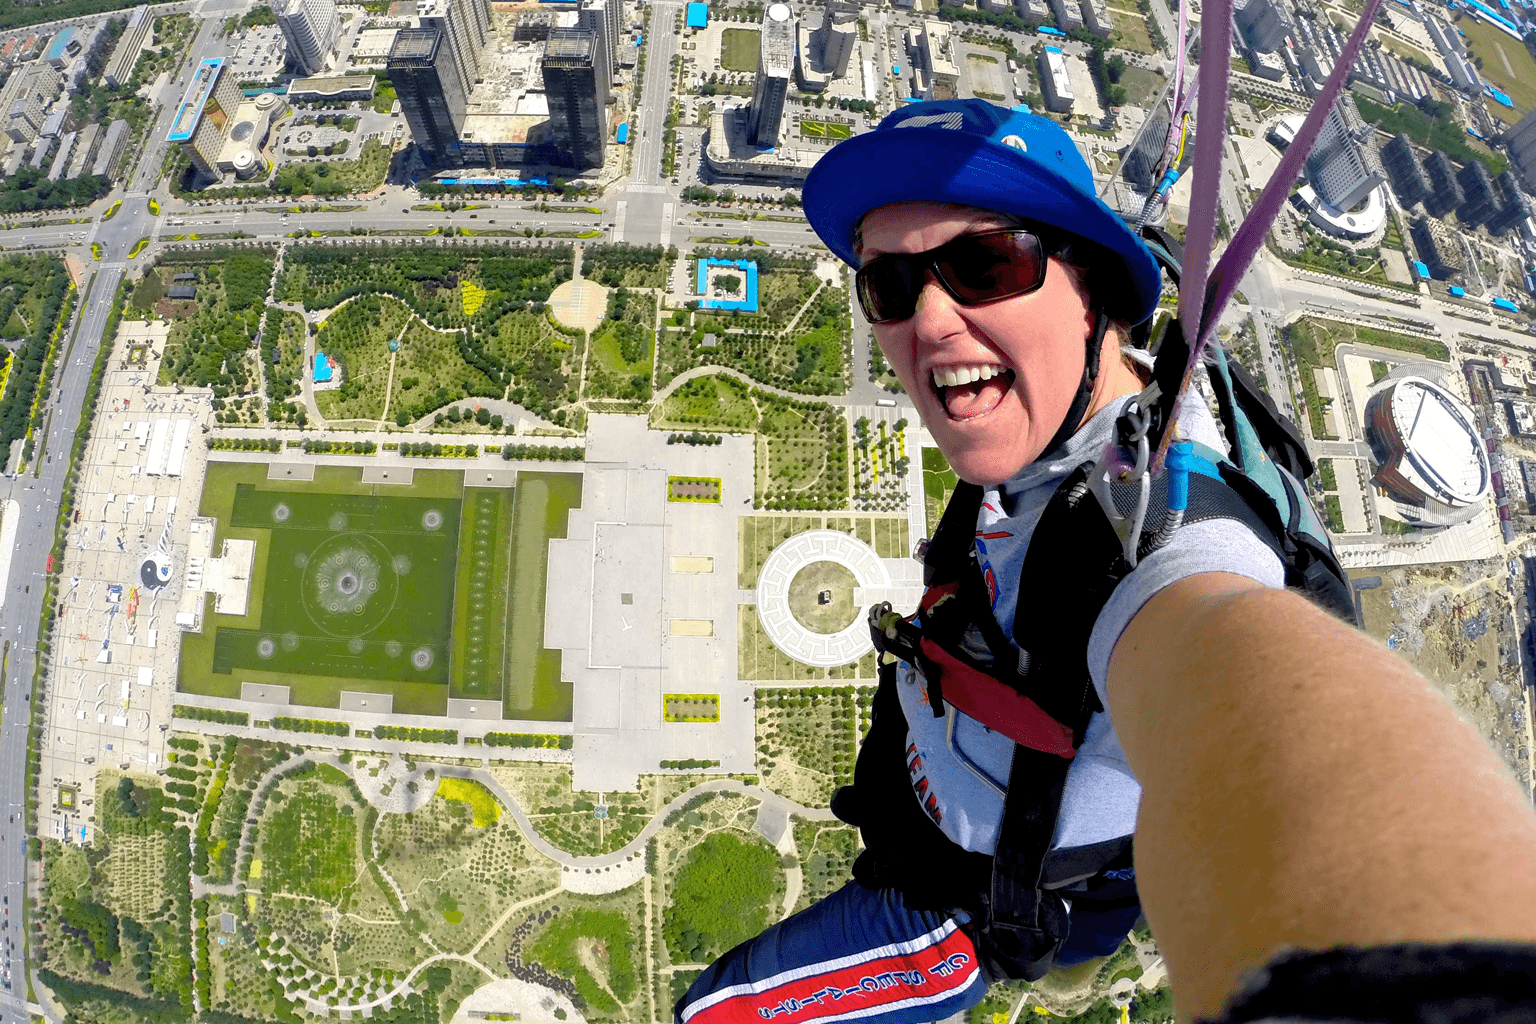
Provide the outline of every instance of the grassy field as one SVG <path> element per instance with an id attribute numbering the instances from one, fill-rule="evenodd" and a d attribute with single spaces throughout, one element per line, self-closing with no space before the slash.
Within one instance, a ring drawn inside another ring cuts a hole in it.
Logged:
<path id="1" fill-rule="evenodd" d="M 513 522 L 512 580 L 538 581 L 537 585 L 517 585 L 511 592 L 509 622 L 524 624 L 510 635 L 508 669 L 503 693 L 504 717 L 535 720 L 570 721 L 572 710 L 572 686 L 560 679 L 561 652 L 543 648 L 548 539 L 565 537 L 570 510 L 581 504 L 582 479 L 579 474 L 519 473 Z"/>
<path id="2" fill-rule="evenodd" d="M 393 693 L 397 713 L 444 714 L 449 697 L 502 699 L 509 717 L 568 721 L 571 711 L 570 686 L 559 682 L 559 653 L 542 649 L 547 539 L 564 535 L 566 513 L 580 502 L 580 475 L 522 473 L 517 489 L 464 488 L 461 471 L 417 469 L 410 485 L 366 485 L 355 467 L 317 467 L 314 482 L 267 481 L 264 465 L 214 462 L 209 468 L 200 514 L 219 519 L 218 539 L 241 538 L 257 542 L 248 614 L 240 617 L 215 614 L 210 597 L 204 631 L 184 638 L 178 687 L 189 692 L 239 698 L 242 681 L 287 685 L 296 704 L 335 708 L 342 690 Z"/>
<path id="3" fill-rule="evenodd" d="M 843 123 L 802 118 L 800 125 L 801 136 L 808 138 L 828 138 L 840 140 L 850 138 L 852 129 L 850 125 Z"/>
<path id="4" fill-rule="evenodd" d="M 760 29 L 729 28 L 722 31 L 721 42 L 720 64 L 723 70 L 730 71 L 752 73 L 756 71 L 760 47 Z"/>
<path id="5" fill-rule="evenodd" d="M 450 664 L 448 646 L 454 575 L 441 570 L 455 563 L 461 501 L 391 494 L 357 495 L 268 491 L 247 483 L 238 485 L 229 521 L 232 527 L 266 531 L 264 585 L 260 630 L 223 627 L 215 643 L 212 671 L 222 674 L 257 669 L 288 675 L 354 676 L 378 682 L 448 684 Z"/>
<path id="6" fill-rule="evenodd" d="M 1481 58 L 1480 73 L 1488 82 L 1509 95 L 1516 105 L 1513 112 L 1495 103 L 1489 103 L 1489 110 L 1502 113 L 1505 119 L 1517 119 L 1521 114 L 1536 109 L 1536 61 L 1522 44 L 1494 26 L 1474 18 L 1461 16 L 1454 23 L 1465 35 L 1468 47 L 1474 56 Z"/>
<path id="7" fill-rule="evenodd" d="M 841 564 L 830 561 L 819 561 L 803 567 L 791 581 L 788 598 L 791 612 L 800 623 L 815 633 L 832 634 L 839 632 L 853 622 L 859 610 L 854 603 L 854 589 L 857 583 L 851 571 Z"/>
<path id="8" fill-rule="evenodd" d="M 513 492 L 506 489 L 477 488 L 466 492 L 460 533 L 453 622 L 453 663 L 463 668 L 455 677 L 452 696 L 490 699 L 501 696 L 512 618 L 507 613 L 513 579 L 511 568 L 513 544 Z"/>
<path id="9" fill-rule="evenodd" d="M 930 536 L 936 529 L 944 508 L 958 483 L 958 478 L 939 449 L 927 446 L 923 451 L 923 461 L 924 487 L 927 529 Z"/>
<path id="10" fill-rule="evenodd" d="M 1120 84 L 1126 89 L 1127 103 L 1145 108 L 1155 100 L 1164 88 L 1166 81 L 1163 75 L 1137 66 L 1127 65 L 1122 74 Z"/>
<path id="11" fill-rule="evenodd" d="M 1154 53 L 1155 49 L 1144 17 L 1138 13 L 1129 12 L 1122 7 L 1113 11 L 1114 28 L 1110 37 L 1110 43 L 1112 47 L 1143 53 Z"/>

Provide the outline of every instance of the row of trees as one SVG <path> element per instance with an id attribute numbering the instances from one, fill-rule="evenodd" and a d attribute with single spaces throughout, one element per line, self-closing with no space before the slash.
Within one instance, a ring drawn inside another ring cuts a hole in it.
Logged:
<path id="1" fill-rule="evenodd" d="M 7 452 L 12 443 L 27 434 L 35 400 L 39 407 L 46 396 L 38 394 L 40 381 L 44 375 L 44 366 L 58 321 L 69 291 L 69 276 L 62 262 L 50 257 L 13 257 L 0 263 L 0 290 L 11 289 L 38 302 L 27 340 L 16 354 L 0 409 L 0 452 Z"/>
<path id="2" fill-rule="evenodd" d="M 584 447 L 544 445 L 523 445 L 506 445 L 502 447 L 502 459 L 507 460 L 529 460 L 568 461 L 579 462 L 585 459 L 586 452 Z"/>

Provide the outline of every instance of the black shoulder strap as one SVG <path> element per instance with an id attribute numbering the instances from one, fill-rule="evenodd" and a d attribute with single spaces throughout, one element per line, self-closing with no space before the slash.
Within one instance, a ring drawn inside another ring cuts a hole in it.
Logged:
<path id="1" fill-rule="evenodd" d="M 947 504 L 936 529 L 923 554 L 925 587 L 957 579 L 970 560 L 983 493 L 983 487 L 962 480 L 958 483 Z"/>

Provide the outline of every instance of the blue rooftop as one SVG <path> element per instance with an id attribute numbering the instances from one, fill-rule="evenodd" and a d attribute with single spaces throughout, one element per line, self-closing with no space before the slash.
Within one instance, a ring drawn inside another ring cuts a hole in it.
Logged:
<path id="1" fill-rule="evenodd" d="M 627 143 L 629 132 L 629 127 L 627 123 L 623 123 L 618 126 L 616 134 L 616 140 L 619 144 L 623 144 Z"/>
<path id="2" fill-rule="evenodd" d="M 708 4 L 704 2 L 691 2 L 687 4 L 686 25 L 691 28 L 699 28 L 706 27 L 708 23 Z"/>
<path id="3" fill-rule="evenodd" d="M 171 142 L 189 141 L 196 129 L 224 62 L 223 58 L 204 58 L 199 64 L 177 109 L 167 140 Z"/>
<path id="4" fill-rule="evenodd" d="M 1465 297 L 1466 294 L 1465 289 L 1459 286 L 1451 286 L 1448 290 L 1450 295 L 1454 297 Z"/>
<path id="5" fill-rule="evenodd" d="M 1419 276 L 1426 279 L 1430 277 L 1430 273 L 1427 265 L 1420 261 L 1414 261 L 1412 265 Z"/>
<path id="6" fill-rule="evenodd" d="M 57 33 L 44 54 L 44 59 L 50 61 L 61 59 L 75 31 L 73 26 L 66 26 Z"/>
<path id="7" fill-rule="evenodd" d="M 314 360 L 313 383 L 325 383 L 331 380 L 333 371 L 329 361 L 325 354 L 317 352 Z"/>

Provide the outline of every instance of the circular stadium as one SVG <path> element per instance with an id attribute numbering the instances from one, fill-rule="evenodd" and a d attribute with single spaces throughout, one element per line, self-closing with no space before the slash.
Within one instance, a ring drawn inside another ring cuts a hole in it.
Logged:
<path id="1" fill-rule="evenodd" d="M 1448 525 L 1468 518 L 1490 490 L 1491 468 L 1471 408 L 1444 387 L 1420 376 L 1407 375 L 1395 380 L 1372 397 L 1367 408 L 1367 422 L 1382 458 L 1375 480 L 1403 504 L 1421 509 L 1420 526 Z"/>

